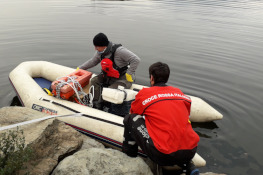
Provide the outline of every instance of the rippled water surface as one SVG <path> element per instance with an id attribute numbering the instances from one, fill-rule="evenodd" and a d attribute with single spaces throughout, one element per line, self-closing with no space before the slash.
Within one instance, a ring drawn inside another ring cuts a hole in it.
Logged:
<path id="1" fill-rule="evenodd" d="M 201 172 L 209 171 L 234 175 L 239 174 L 262 174 L 263 170 L 262 156 L 263 140 L 263 114 L 262 109 L 263 101 L 262 72 L 263 64 L 262 54 L 263 42 L 263 1 L 250 0 L 228 1 L 212 0 L 194 1 L 170 0 L 154 1 L 140 0 L 122 1 L 54 0 L 16 0 L 8 1 L 0 0 L 0 87 L 1 107 L 10 105 L 12 100 L 16 95 L 9 82 L 8 75 L 13 68 L 23 61 L 36 60 L 44 60 L 72 67 L 76 67 L 92 56 L 94 51 L 92 40 L 93 36 L 99 32 L 105 32 L 111 41 L 122 44 L 137 54 L 142 60 L 137 71 L 137 82 L 148 86 L 148 66 L 154 62 L 161 61 L 168 63 L 172 71 L 169 84 L 179 87 L 187 94 L 201 97 L 224 115 L 223 120 L 210 123 L 193 123 L 194 129 L 201 136 L 198 152 L 207 162 L 207 167 L 200 168 Z M 100 67 L 94 67 L 92 71 L 98 72 Z"/>

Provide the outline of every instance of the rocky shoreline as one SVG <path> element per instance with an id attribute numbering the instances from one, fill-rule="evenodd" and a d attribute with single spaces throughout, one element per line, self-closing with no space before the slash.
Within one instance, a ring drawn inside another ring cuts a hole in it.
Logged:
<path id="1" fill-rule="evenodd" d="M 141 175 L 147 175 L 158 174 L 157 166 L 148 159 L 145 160 L 140 157 L 133 158 L 129 157 L 118 150 L 107 148 L 100 143 L 80 133 L 57 119 L 50 119 L 25 125 L 19 127 L 19 129 L 23 130 L 25 138 L 25 143 L 34 149 L 34 158 L 25 164 L 27 168 L 18 172 L 18 174 L 24 174 L 28 172 L 34 175 L 63 175 L 67 174 L 76 175 L 81 175 L 85 174 L 90 175 L 97 175 L 101 174 L 114 175 L 118 174 L 121 175 L 132 175 L 136 174 Z M 0 109 L 0 127 L 47 116 L 46 114 L 27 108 L 21 107 L 4 107 Z M 214 173 L 209 172 L 207 173 L 200 173 L 204 175 L 217 175 Z"/>

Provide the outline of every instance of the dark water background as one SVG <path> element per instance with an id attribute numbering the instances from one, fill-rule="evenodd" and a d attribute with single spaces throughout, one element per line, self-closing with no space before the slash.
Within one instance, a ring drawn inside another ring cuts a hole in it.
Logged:
<path id="1" fill-rule="evenodd" d="M 72 67 L 76 67 L 92 56 L 94 52 L 92 41 L 93 36 L 99 32 L 105 32 L 111 41 L 122 44 L 137 54 L 142 60 L 137 71 L 137 82 L 149 86 L 148 73 L 148 66 L 154 62 L 161 61 L 168 63 L 172 71 L 169 84 L 179 87 L 187 94 L 201 97 L 224 115 L 223 120 L 209 123 L 193 124 L 195 131 L 200 135 L 201 139 L 198 150 L 199 154 L 207 161 L 207 167 L 200 168 L 201 172 L 209 171 L 234 175 L 258 175 L 263 173 L 263 149 L 263 99 L 263 70 L 263 61 L 262 57 L 263 49 L 263 1 L 255 0 L 231 0 L 227 1 L 215 0 L 168 0 L 156 1 L 152 0 L 110 1 L 68 0 L 0 0 L 0 58 L 1 62 L 0 69 L 0 107 L 9 106 L 16 94 L 9 83 L 8 74 L 16 66 L 23 61 L 44 60 Z M 98 72 L 100 67 L 94 67 L 92 71 Z"/>

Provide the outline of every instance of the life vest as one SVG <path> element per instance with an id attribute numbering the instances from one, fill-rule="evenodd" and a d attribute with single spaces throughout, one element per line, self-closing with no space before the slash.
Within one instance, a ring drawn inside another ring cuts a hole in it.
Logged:
<path id="1" fill-rule="evenodd" d="M 111 49 L 111 54 L 110 58 L 105 58 L 105 56 L 103 53 L 101 56 L 101 66 L 103 74 L 109 77 L 118 78 L 126 73 L 126 71 L 128 68 L 128 66 L 123 66 L 125 67 L 120 68 L 115 64 L 114 60 L 114 56 L 116 51 L 118 47 L 123 46 L 120 44 L 114 44 Z"/>
<path id="2" fill-rule="evenodd" d="M 117 78 L 121 77 L 120 76 L 119 70 L 118 72 L 117 70 L 113 68 L 113 63 L 109 58 L 105 58 L 101 60 L 101 66 L 103 73 L 110 77 Z"/>

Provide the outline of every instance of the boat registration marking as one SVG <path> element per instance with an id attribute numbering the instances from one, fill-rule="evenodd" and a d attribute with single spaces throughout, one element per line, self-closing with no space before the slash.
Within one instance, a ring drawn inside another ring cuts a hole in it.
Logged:
<path id="1" fill-rule="evenodd" d="M 51 115 L 57 115 L 57 111 L 56 111 L 52 109 L 47 108 L 36 104 L 33 104 L 32 107 L 32 109 L 45 113 Z"/>

